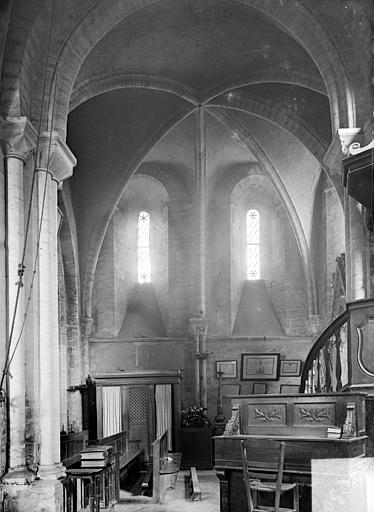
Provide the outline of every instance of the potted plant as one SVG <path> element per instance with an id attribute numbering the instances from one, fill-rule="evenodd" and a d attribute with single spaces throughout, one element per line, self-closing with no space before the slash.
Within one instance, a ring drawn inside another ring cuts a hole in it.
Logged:
<path id="1" fill-rule="evenodd" d="M 198 469 L 212 469 L 212 449 L 211 430 L 212 424 L 208 417 L 204 408 L 197 406 L 192 406 L 187 409 L 181 411 L 182 445 L 182 458 L 181 465 L 182 469 L 187 469 L 193 465 Z"/>

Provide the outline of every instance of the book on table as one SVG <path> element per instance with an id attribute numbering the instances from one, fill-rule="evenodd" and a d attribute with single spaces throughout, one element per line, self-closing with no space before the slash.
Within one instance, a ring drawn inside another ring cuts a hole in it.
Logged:
<path id="1" fill-rule="evenodd" d="M 81 467 L 84 468 L 93 468 L 104 467 L 109 464 L 109 459 L 107 458 L 103 459 L 95 459 L 85 460 L 81 460 Z"/>
<path id="2" fill-rule="evenodd" d="M 341 427 L 333 426 L 329 426 L 328 425 L 326 434 L 327 438 L 332 438 L 339 439 L 341 436 L 342 429 Z"/>
<path id="3" fill-rule="evenodd" d="M 80 452 L 81 456 L 81 460 L 93 460 L 104 459 L 108 457 L 112 454 L 113 448 L 111 445 L 104 445 L 100 446 L 92 446 L 84 449 Z"/>

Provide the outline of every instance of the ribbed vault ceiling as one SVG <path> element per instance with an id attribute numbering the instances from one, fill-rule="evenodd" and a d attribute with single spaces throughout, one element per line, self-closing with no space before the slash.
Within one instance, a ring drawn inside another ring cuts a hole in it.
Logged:
<path id="1" fill-rule="evenodd" d="M 197 105 L 204 104 L 208 202 L 222 196 L 224 186 L 232 188 L 257 166 L 268 178 L 268 185 L 286 208 L 298 237 L 303 257 L 307 259 L 315 188 L 320 172 L 320 162 L 331 140 L 330 109 L 321 75 L 305 49 L 296 41 L 264 17 L 238 3 L 213 0 L 165 0 L 141 9 L 122 20 L 95 45 L 83 63 L 74 84 L 68 130 L 68 142 L 79 161 L 71 182 L 76 213 L 82 261 L 94 266 L 111 215 L 132 174 L 145 168 L 152 174 L 163 172 L 164 186 L 171 177 L 187 188 L 187 197 L 194 197 L 196 139 L 194 121 Z"/>
<path id="2" fill-rule="evenodd" d="M 252 11 L 232 2 L 211 0 L 187 0 L 181 1 L 167 0 L 150 6 L 137 12 L 122 21 L 105 37 L 99 42 L 85 61 L 78 76 L 76 83 L 78 87 L 92 77 L 100 77 L 124 72 L 157 76 L 180 83 L 194 91 L 199 95 L 230 78 L 245 77 L 249 80 L 263 70 L 279 76 L 296 73 L 318 77 L 323 88 L 323 83 L 316 67 L 306 51 L 290 37 L 272 24 Z"/>

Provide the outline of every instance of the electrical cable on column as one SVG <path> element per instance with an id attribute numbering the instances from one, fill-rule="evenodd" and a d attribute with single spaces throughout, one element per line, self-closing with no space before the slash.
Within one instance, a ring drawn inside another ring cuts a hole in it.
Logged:
<path id="1" fill-rule="evenodd" d="M 9 370 L 21 338 L 23 332 L 29 309 L 37 267 L 39 257 L 40 239 L 45 203 L 47 183 L 47 172 L 45 177 L 41 212 L 38 226 L 36 250 L 29 292 L 21 329 L 11 355 L 11 348 L 15 323 L 21 290 L 23 287 L 23 276 L 26 268 L 25 263 L 26 254 L 29 230 L 30 230 L 32 206 L 35 187 L 35 179 L 37 163 L 36 160 L 39 150 L 43 113 L 46 91 L 47 75 L 52 43 L 52 35 L 55 19 L 55 3 L 54 1 L 51 13 L 51 21 L 49 29 L 46 61 L 44 71 L 42 97 L 38 123 L 37 136 L 34 164 L 32 176 L 30 195 L 29 201 L 21 263 L 19 263 L 17 272 L 19 279 L 17 283 L 17 293 L 14 306 L 10 331 L 6 346 L 6 351 L 4 365 L 0 383 L 0 403 L 5 402 L 5 395 L 3 387 L 5 378 L 9 375 L 11 377 Z M 49 167 L 53 126 L 55 111 L 55 96 L 57 88 L 57 73 L 58 65 L 56 62 L 52 76 L 47 107 L 47 116 L 51 107 L 52 91 L 54 87 L 51 121 L 49 129 L 49 140 L 47 154 L 47 170 Z"/>

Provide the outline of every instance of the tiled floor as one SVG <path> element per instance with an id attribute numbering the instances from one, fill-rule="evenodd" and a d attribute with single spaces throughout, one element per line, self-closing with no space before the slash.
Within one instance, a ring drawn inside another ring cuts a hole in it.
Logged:
<path id="1" fill-rule="evenodd" d="M 198 475 L 202 497 L 202 501 L 191 501 L 187 491 L 186 479 L 188 475 L 188 471 L 179 471 L 175 489 L 169 489 L 166 493 L 164 505 L 156 505 L 151 503 L 149 498 L 139 496 L 137 497 L 132 497 L 127 493 L 121 490 L 121 501 L 114 506 L 114 512 L 219 512 L 219 483 L 214 470 L 205 471 L 199 470 Z"/>

